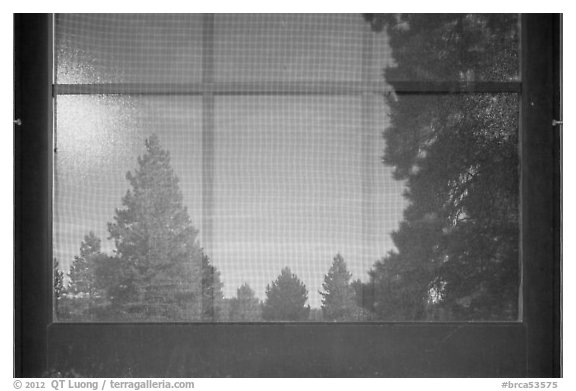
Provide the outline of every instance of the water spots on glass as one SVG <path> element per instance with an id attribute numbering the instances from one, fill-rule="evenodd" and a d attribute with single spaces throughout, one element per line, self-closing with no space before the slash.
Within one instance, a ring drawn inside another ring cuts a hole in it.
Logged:
<path id="1" fill-rule="evenodd" d="M 57 14 L 56 19 L 56 50 L 57 82 L 63 84 L 130 83 L 166 83 L 197 82 L 201 78 L 202 45 L 202 15 L 178 14 Z"/>

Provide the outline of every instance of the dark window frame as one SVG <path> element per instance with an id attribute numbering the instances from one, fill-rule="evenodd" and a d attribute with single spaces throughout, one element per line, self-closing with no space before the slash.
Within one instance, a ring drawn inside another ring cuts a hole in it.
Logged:
<path id="1" fill-rule="evenodd" d="M 406 93 L 479 92 L 501 92 L 502 88 L 521 93 L 522 203 L 522 318 L 519 322 L 431 323 L 397 322 L 326 324 L 266 324 L 72 324 L 52 323 L 52 205 L 52 97 L 57 93 L 74 92 L 74 86 L 52 86 L 52 16 L 43 14 L 29 15 L 15 14 L 15 117 L 22 122 L 14 128 L 15 178 L 15 377 L 40 376 L 48 370 L 72 369 L 84 376 L 274 376 L 289 377 L 293 376 L 492 377 L 552 377 L 561 375 L 560 252 L 561 228 L 560 127 L 552 125 L 552 119 L 560 119 L 560 61 L 561 15 L 522 15 L 522 81 L 517 83 L 405 83 Z M 268 91 L 269 86 L 212 83 L 213 75 L 207 70 L 203 75 L 205 86 L 183 86 L 182 94 L 201 87 L 204 110 L 213 110 L 214 94 L 245 92 L 247 88 L 257 95 Z M 294 82 L 276 86 L 293 93 L 320 94 L 328 87 L 303 85 L 294 90 Z M 343 83 L 340 91 L 345 95 L 374 87 Z M 205 32 L 211 33 L 210 15 L 205 17 Z M 205 69 L 211 69 L 211 56 L 205 56 Z M 112 86 L 125 92 L 129 85 Z M 328 94 L 334 93 L 331 82 Z"/>

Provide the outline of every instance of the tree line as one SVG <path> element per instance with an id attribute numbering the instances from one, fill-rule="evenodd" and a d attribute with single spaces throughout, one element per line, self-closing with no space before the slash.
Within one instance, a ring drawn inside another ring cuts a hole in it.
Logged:
<path id="1" fill-rule="evenodd" d="M 229 299 L 224 298 L 220 273 L 196 241 L 197 231 L 192 225 L 178 185 L 178 179 L 171 168 L 169 153 L 161 148 L 158 137 L 154 135 L 145 141 L 146 153 L 138 159 L 138 169 L 126 175 L 131 186 L 122 200 L 123 207 L 115 211 L 114 221 L 108 224 L 109 237 L 115 241 L 116 248 L 112 256 L 102 252 L 101 241 L 92 231 L 86 235 L 68 271 L 67 285 L 57 260 L 54 261 L 54 289 L 57 315 L 59 320 L 128 321 L 238 321 L 245 322 L 262 321 L 359 320 L 364 313 L 357 303 L 350 273 L 341 255 L 337 254 L 323 284 L 322 314 L 312 311 L 308 303 L 308 291 L 304 283 L 287 267 L 283 268 L 277 278 L 266 287 L 266 298 L 261 302 L 247 282 L 237 289 L 236 297 Z"/>

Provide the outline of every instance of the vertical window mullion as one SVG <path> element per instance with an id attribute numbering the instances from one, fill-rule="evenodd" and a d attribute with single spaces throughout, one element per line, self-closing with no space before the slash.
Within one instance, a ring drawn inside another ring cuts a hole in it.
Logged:
<path id="1" fill-rule="evenodd" d="M 212 255 L 213 222 L 214 176 L 214 168 L 215 150 L 214 146 L 215 108 L 215 100 L 212 86 L 214 81 L 214 14 L 206 14 L 203 16 L 202 65 L 202 84 L 203 88 L 202 99 L 202 227 L 201 231 L 202 241 L 202 245 L 209 255 Z"/>
<path id="2" fill-rule="evenodd" d="M 370 239 L 371 235 L 374 231 L 374 225 L 372 216 L 373 210 L 373 202 L 372 198 L 374 182 L 371 157 L 371 137 L 374 124 L 373 117 L 375 108 L 372 105 L 374 97 L 370 91 L 371 76 L 370 72 L 373 58 L 373 35 L 368 24 L 363 29 L 362 43 L 361 82 L 363 86 L 363 91 L 361 97 L 361 142 L 362 186 L 361 193 L 362 201 L 362 261 L 364 262 L 370 258 Z"/>

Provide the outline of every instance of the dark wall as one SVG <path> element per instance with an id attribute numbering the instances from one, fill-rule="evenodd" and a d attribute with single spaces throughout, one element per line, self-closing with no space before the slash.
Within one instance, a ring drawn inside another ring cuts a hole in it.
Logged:
<path id="1" fill-rule="evenodd" d="M 14 125 L 14 157 L 15 203 L 14 207 L 15 227 L 14 233 L 15 271 L 14 279 L 15 313 L 15 375 L 20 376 L 39 376 L 46 366 L 46 329 L 51 315 L 51 178 L 51 78 L 50 17 L 40 14 L 16 14 L 14 19 L 15 35 L 14 59 L 15 75 L 15 119 L 21 119 L 21 125 Z"/>
<path id="2" fill-rule="evenodd" d="M 524 330 L 522 324 L 509 324 L 488 325 L 405 324 L 371 325 L 337 324 L 279 324 L 243 325 L 239 324 L 153 325 L 106 325 L 70 324 L 51 327 L 49 333 L 50 367 L 56 370 L 73 370 L 82 376 L 192 377 L 525 377 Z"/>

